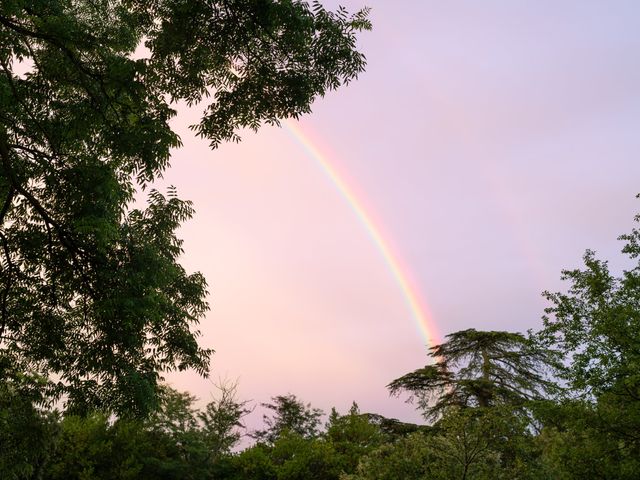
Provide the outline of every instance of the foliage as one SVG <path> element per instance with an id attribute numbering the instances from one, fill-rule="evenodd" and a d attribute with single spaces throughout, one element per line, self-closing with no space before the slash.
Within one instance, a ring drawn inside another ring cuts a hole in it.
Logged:
<path id="1" fill-rule="evenodd" d="M 355 403 L 347 415 L 340 415 L 333 408 L 325 432 L 319 432 L 317 424 L 313 428 L 313 434 L 307 429 L 297 430 L 286 427 L 279 429 L 279 433 L 273 436 L 273 442 L 262 441 L 245 450 L 233 459 L 235 475 L 230 478 L 253 479 L 273 478 L 281 480 L 308 479 L 336 480 L 344 473 L 352 473 L 363 456 L 383 444 L 387 439 L 378 426 L 369 422 L 366 416 L 360 413 Z M 274 397 L 274 402 L 283 405 L 287 411 L 295 402 L 296 410 L 303 409 L 309 414 L 318 413 L 291 395 Z M 304 413 L 297 418 L 305 417 Z"/>
<path id="2" fill-rule="evenodd" d="M 411 423 L 403 422 L 393 418 L 388 418 L 382 415 L 373 413 L 365 413 L 361 415 L 369 423 L 376 426 L 382 433 L 385 437 L 391 440 L 418 431 L 428 431 L 431 427 L 427 425 L 419 425 Z"/>
<path id="3" fill-rule="evenodd" d="M 274 443 L 271 456 L 276 466 L 277 480 L 338 480 L 340 469 L 338 458 L 333 449 L 331 444 L 322 438 L 306 438 L 295 432 L 287 429 Z"/>
<path id="4" fill-rule="evenodd" d="M 109 472 L 114 465 L 111 458 L 112 446 L 108 420 L 105 415 L 96 413 L 85 417 L 71 416 L 64 418 L 61 424 L 61 434 L 56 450 L 56 454 L 52 460 L 51 465 L 47 473 L 52 480 L 63 479 L 86 479 L 95 478 L 103 472 Z M 138 472 L 136 466 L 132 466 L 131 475 L 125 474 L 124 478 L 134 478 Z"/>
<path id="5" fill-rule="evenodd" d="M 427 437 L 420 433 L 414 433 L 393 443 L 386 443 L 362 459 L 359 464 L 354 474 L 341 476 L 341 480 L 394 480 L 400 478 L 407 480 L 420 480 L 427 478 L 430 470 L 429 466 L 433 460 L 433 455 L 427 444 Z"/>
<path id="6" fill-rule="evenodd" d="M 362 457 L 385 442 L 387 437 L 379 425 L 371 422 L 368 416 L 361 414 L 358 405 L 354 402 L 347 415 L 339 415 L 336 410 L 332 409 L 324 436 L 331 445 L 340 463 L 341 472 L 353 473 Z"/>
<path id="7" fill-rule="evenodd" d="M 178 261 L 183 246 L 174 231 L 192 215 L 191 203 L 178 199 L 172 189 L 166 197 L 152 189 L 147 209 L 130 209 L 136 187 L 144 189 L 160 176 L 170 162 L 170 151 L 182 143 L 168 123 L 175 115 L 175 101 L 201 106 L 203 117 L 193 128 L 196 134 L 209 139 L 213 147 L 224 141 L 239 139 L 237 130 L 308 113 L 314 98 L 355 78 L 364 68 L 364 56 L 355 50 L 356 31 L 369 28 L 366 9 L 350 17 L 342 8 L 333 14 L 314 2 L 265 0 L 242 2 L 225 0 L 7 0 L 0 8 L 0 357 L 46 377 L 55 377 L 49 393 L 63 396 L 75 413 L 86 413 L 97 408 L 143 417 L 156 406 L 155 390 L 162 371 L 191 368 L 206 375 L 211 351 L 197 345 L 197 325 L 207 311 L 205 279 L 198 273 L 188 274 Z M 7 379 L 10 371 L 2 369 L 0 379 Z"/>
<path id="8" fill-rule="evenodd" d="M 537 452 L 525 421 L 509 409 L 495 407 L 472 409 L 451 409 L 431 430 L 412 433 L 393 442 L 386 443 L 362 459 L 354 475 L 344 475 L 342 480 L 382 480 L 399 478 L 412 479 L 482 479 L 545 478 L 538 477 Z"/>
<path id="9" fill-rule="evenodd" d="M 208 452 L 210 461 L 216 461 L 229 454 L 242 438 L 242 431 L 243 427 L 242 418 L 252 411 L 247 401 L 241 401 L 237 399 L 237 384 L 224 382 L 218 386 L 219 395 L 207 404 L 205 408 L 196 415 L 201 425 L 201 430 Z"/>
<path id="10" fill-rule="evenodd" d="M 571 387 L 571 397 L 584 400 L 572 405 L 584 405 L 582 409 L 572 408 L 576 415 L 565 417 L 553 438 L 566 446 L 563 451 L 569 458 L 564 458 L 557 464 L 576 465 L 597 459 L 599 465 L 596 470 L 607 469 L 614 465 L 622 469 L 632 459 L 640 458 L 640 265 L 640 230 L 636 228 L 619 238 L 625 242 L 622 252 L 634 263 L 618 277 L 610 272 L 607 262 L 598 260 L 592 250 L 584 254 L 584 269 L 577 269 L 563 272 L 563 279 L 571 283 L 566 293 L 544 293 L 551 305 L 546 311 L 544 330 L 538 335 L 542 344 L 556 344 L 567 358 L 570 366 L 563 377 Z M 634 475 L 616 469 L 615 478 L 630 478 Z M 640 465 L 635 461 L 626 469 L 637 474 Z M 573 459 L 582 457 L 581 449 L 585 449 L 583 459 L 577 462 Z M 581 439 L 573 444 L 570 437 Z M 577 465 L 574 471 L 580 471 Z"/>
<path id="11" fill-rule="evenodd" d="M 32 478 L 35 474 L 46 479 L 172 479 L 291 480 L 314 479 L 331 480 L 410 479 L 521 480 L 604 478 L 632 479 L 637 477 L 639 452 L 627 444 L 614 429 L 618 405 L 580 400 L 558 402 L 550 400 L 530 403 L 529 410 L 536 420 L 533 424 L 517 407 L 496 405 L 489 407 L 465 408 L 450 407 L 432 427 L 406 431 L 382 429 L 381 415 L 362 414 L 355 403 L 345 416 L 332 410 L 324 432 L 315 425 L 313 434 L 304 436 L 290 428 L 281 428 L 272 442 L 259 442 L 236 455 L 228 448 L 221 451 L 217 435 L 212 442 L 211 432 L 228 432 L 223 438 L 239 438 L 232 433 L 245 411 L 230 389 L 201 410 L 194 408 L 194 396 L 163 386 L 161 408 L 146 421 L 111 419 L 103 413 L 93 413 L 84 417 L 67 415 L 61 420 L 38 413 L 33 407 L 16 402 L 0 405 L 0 435 L 11 439 L 11 420 L 16 426 L 33 429 L 33 456 L 27 457 L 10 443 L 0 457 L 4 464 L 3 478 Z M 288 406 L 295 404 L 308 414 L 315 410 L 289 394 L 273 398 Z M 12 471 L 6 467 L 11 456 L 21 461 Z M 230 406 L 224 415 L 210 415 L 225 405 Z M 25 411 L 26 422 L 20 419 L 21 411 Z"/>
<path id="12" fill-rule="evenodd" d="M 38 399 L 33 397 L 30 391 L 20 388 L 22 386 L 11 383 L 0 383 L 0 477 L 9 480 L 25 478 L 38 478 L 48 461 L 57 433 L 57 417 L 55 413 L 48 413 L 40 411 L 36 406 Z"/>
<path id="13" fill-rule="evenodd" d="M 277 480 L 276 466 L 273 461 L 271 455 L 271 448 L 265 444 L 258 443 L 254 446 L 245 450 L 232 459 L 232 465 L 230 478 L 237 480 Z"/>
<path id="14" fill-rule="evenodd" d="M 598 260 L 593 251 L 587 251 L 584 256 L 585 270 L 563 271 L 563 279 L 571 282 L 568 293 L 544 293 L 553 306 L 546 308 L 545 329 L 540 336 L 545 340 L 556 344 L 570 357 L 571 367 L 567 372 L 567 378 L 578 392 L 598 397 L 606 392 L 614 392 L 631 400 L 640 398 L 640 289 L 640 262 L 636 263 L 632 269 L 624 271 L 619 278 L 610 273 L 607 262 Z M 633 261 L 640 256 L 640 231 L 634 228 L 632 233 L 619 237 L 627 242 L 623 250 Z M 640 216 L 635 219 L 640 222 Z"/>
<path id="15" fill-rule="evenodd" d="M 310 404 L 305 404 L 293 394 L 272 397 L 272 403 L 262 403 L 261 406 L 266 408 L 272 412 L 271 416 L 264 413 L 263 418 L 266 428 L 254 432 L 250 435 L 258 441 L 273 444 L 282 435 L 287 432 L 296 434 L 303 438 L 314 438 L 318 433 L 318 429 L 320 425 L 320 417 L 324 414 L 321 410 L 316 408 L 312 408 Z"/>
<path id="16" fill-rule="evenodd" d="M 211 471 L 216 463 L 223 457 L 230 454 L 232 449 L 242 437 L 237 429 L 242 427 L 241 420 L 249 411 L 246 407 L 246 402 L 237 401 L 235 384 L 221 384 L 218 389 L 220 394 L 200 410 L 194 408 L 195 397 L 185 392 L 179 392 L 165 385 L 161 389 L 161 407 L 153 413 L 146 423 L 148 431 L 156 438 L 165 440 L 163 450 L 167 452 L 167 460 L 162 468 L 167 470 L 167 463 L 173 463 L 172 471 L 179 472 L 178 478 L 199 478 L 198 469 L 204 475 Z"/>
<path id="17" fill-rule="evenodd" d="M 234 389 L 227 386 L 221 387 L 221 394 L 200 411 L 194 407 L 195 398 L 187 393 L 179 392 L 164 385 L 161 389 L 161 408 L 147 421 L 128 419 L 111 420 L 103 413 L 95 412 L 86 416 L 66 415 L 59 424 L 60 433 L 52 450 L 52 458 L 45 472 L 45 478 L 52 479 L 159 479 L 206 479 L 228 467 L 222 460 L 229 457 L 239 438 L 233 431 L 246 411 L 243 403 L 236 400 Z"/>
<path id="18" fill-rule="evenodd" d="M 161 385 L 159 389 L 159 406 L 151 415 L 148 421 L 151 430 L 164 433 L 174 437 L 178 437 L 195 428 L 197 424 L 195 416 L 195 410 L 193 406 L 196 397 L 186 392 L 180 392 L 166 385 Z"/>
<path id="19" fill-rule="evenodd" d="M 547 476 L 564 480 L 590 478 L 604 478 L 627 479 L 637 478 L 637 473 L 640 469 L 640 451 L 629 449 L 610 427 L 608 423 L 612 412 L 604 417 L 601 405 L 582 400 L 569 399 L 559 403 L 545 402 L 534 409 L 537 417 L 544 426 L 535 441 L 541 453 L 540 464 L 543 471 L 547 472 Z M 617 412 L 619 417 L 624 417 L 621 412 Z"/>
<path id="20" fill-rule="evenodd" d="M 499 331 L 480 331 L 469 329 L 447 335 L 445 343 L 431 347 L 429 355 L 436 362 L 401 377 L 388 384 L 389 391 L 394 395 L 407 391 L 417 398 L 426 418 L 435 420 L 452 407 L 487 407 L 497 405 L 521 405 L 526 401 L 541 398 L 556 390 L 556 385 L 546 377 L 545 372 L 560 368 L 558 353 L 548 348 L 541 348 L 519 333 Z"/>

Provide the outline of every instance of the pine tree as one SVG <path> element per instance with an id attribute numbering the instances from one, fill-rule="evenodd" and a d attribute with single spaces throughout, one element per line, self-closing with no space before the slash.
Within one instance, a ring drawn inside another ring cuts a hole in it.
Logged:
<path id="1" fill-rule="evenodd" d="M 436 362 L 394 380 L 387 386 L 394 396 L 404 391 L 411 394 L 410 400 L 416 398 L 427 419 L 437 419 L 450 407 L 490 407 L 496 405 L 522 406 L 526 401 L 543 398 L 558 387 L 546 377 L 546 372 L 560 367 L 558 355 L 554 350 L 536 347 L 533 342 L 521 334 L 503 331 L 480 331 L 469 329 L 447 335 L 447 341 L 430 348 L 429 356 Z"/>

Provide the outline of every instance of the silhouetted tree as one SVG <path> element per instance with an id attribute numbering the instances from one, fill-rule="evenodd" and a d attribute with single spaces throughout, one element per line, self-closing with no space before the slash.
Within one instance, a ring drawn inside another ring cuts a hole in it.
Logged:
<path id="1" fill-rule="evenodd" d="M 296 434 L 303 438 L 313 438 L 319 433 L 320 419 L 323 414 L 322 410 L 316 408 L 312 408 L 310 404 L 305 404 L 293 394 L 288 395 L 272 397 L 272 403 L 262 403 L 261 405 L 272 412 L 269 414 L 264 414 L 263 418 L 266 428 L 253 432 L 251 436 L 261 442 L 272 444 L 284 433 L 287 432 Z"/>
<path id="2" fill-rule="evenodd" d="M 196 416 L 200 424 L 200 430 L 207 448 L 210 461 L 215 461 L 223 456 L 231 453 L 232 448 L 236 446 L 242 437 L 242 431 L 245 427 L 242 423 L 242 418 L 252 411 L 247 401 L 242 401 L 237 398 L 237 383 L 222 382 L 218 387 L 218 396 L 206 405 L 204 409 L 199 411 Z"/>
<path id="3" fill-rule="evenodd" d="M 211 351 L 198 345 L 196 325 L 207 311 L 205 278 L 199 273 L 188 274 L 178 261 L 183 246 L 175 233 L 180 224 L 193 215 L 191 204 L 176 197 L 173 188 L 166 197 L 152 190 L 147 208 L 131 208 L 136 189 L 146 189 L 168 167 L 171 151 L 182 143 L 170 126 L 176 101 L 202 107 L 202 120 L 192 128 L 215 147 L 225 141 L 238 141 L 238 130 L 308 113 L 315 98 L 355 78 L 365 65 L 364 56 L 355 50 L 355 32 L 369 28 L 366 9 L 350 17 L 342 8 L 333 14 L 316 2 L 266 0 L 249 2 L 220 0 L 11 0 L 0 3 L 0 355 L 23 370 L 55 377 L 50 394 L 64 395 L 78 413 L 96 408 L 143 416 L 155 406 L 155 389 L 161 371 L 191 368 L 206 375 Z M 11 371 L 0 370 L 1 382 Z"/>
<path id="4" fill-rule="evenodd" d="M 556 384 L 547 377 L 546 372 L 560 367 L 558 353 L 551 349 L 538 347 L 530 340 L 521 334 L 501 331 L 480 331 L 470 329 L 446 335 L 447 341 L 430 348 L 429 356 L 436 362 L 407 374 L 391 382 L 388 387 L 392 394 L 408 392 L 418 400 L 426 418 L 437 419 L 450 407 L 488 407 L 496 405 L 511 405 L 518 406 L 529 400 L 540 399 L 557 390 Z"/>

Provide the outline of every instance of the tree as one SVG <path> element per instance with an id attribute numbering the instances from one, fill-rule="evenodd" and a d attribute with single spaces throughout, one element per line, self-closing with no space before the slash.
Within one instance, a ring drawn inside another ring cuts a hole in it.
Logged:
<path id="1" fill-rule="evenodd" d="M 237 131 L 309 112 L 313 99 L 355 78 L 364 69 L 365 59 L 355 48 L 355 32 L 370 28 L 365 9 L 350 17 L 343 8 L 330 13 L 315 1 L 311 6 L 299 0 L 7 0 L 0 6 L 0 356 L 19 369 L 54 377 L 49 394 L 63 395 L 76 411 L 87 412 L 96 407 L 141 417 L 155 407 L 155 390 L 162 371 L 191 368 L 206 375 L 211 351 L 198 345 L 196 326 L 207 310 L 205 279 L 198 273 L 188 274 L 178 261 L 183 246 L 174 231 L 192 215 L 192 206 L 170 190 L 167 197 L 152 189 L 147 209 L 130 208 L 136 189 L 149 188 L 169 164 L 170 150 L 182 144 L 167 122 L 177 114 L 172 105 L 179 101 L 202 106 L 202 120 L 192 127 L 197 135 L 208 138 L 214 148 L 222 141 L 239 141 Z M 7 378 L 9 370 L 3 369 L 0 378 Z"/>
<path id="2" fill-rule="evenodd" d="M 108 420 L 105 415 L 94 413 L 83 418 L 75 416 L 65 417 L 60 424 L 60 437 L 57 443 L 56 454 L 52 460 L 47 472 L 48 476 L 55 480 L 66 478 L 77 479 L 96 477 L 96 471 L 104 471 L 109 462 L 111 451 L 108 430 Z"/>
<path id="3" fill-rule="evenodd" d="M 565 270 L 561 278 L 571 283 L 568 292 L 544 293 L 551 303 L 544 318 L 544 329 L 538 337 L 542 345 L 555 345 L 563 353 L 569 365 L 563 376 L 570 386 L 575 397 L 590 404 L 581 416 L 591 419 L 587 428 L 564 423 L 563 428 L 588 431 L 596 431 L 599 438 L 609 440 L 592 442 L 603 446 L 601 453 L 602 458 L 615 458 L 609 463 L 621 465 L 620 455 L 640 459 L 640 260 L 640 230 L 636 227 L 629 233 L 618 238 L 625 242 L 622 252 L 631 259 L 631 267 L 618 277 L 611 272 L 606 261 L 598 260 L 594 252 L 589 250 L 584 255 L 585 269 Z M 636 216 L 636 222 L 640 222 L 640 216 Z"/>
<path id="4" fill-rule="evenodd" d="M 215 461 L 225 455 L 230 454 L 233 447 L 237 445 L 242 437 L 241 431 L 244 427 L 241 419 L 252 411 L 247 401 L 241 401 L 237 399 L 237 383 L 222 382 L 218 387 L 219 396 L 207 404 L 204 410 L 197 413 L 197 417 L 201 424 L 201 430 L 211 461 Z"/>
<path id="5" fill-rule="evenodd" d="M 167 385 L 164 384 L 159 387 L 159 406 L 151 414 L 147 422 L 151 431 L 161 432 L 178 439 L 197 428 L 196 410 L 193 405 L 197 398 L 187 392 L 181 392 Z"/>
<path id="6" fill-rule="evenodd" d="M 383 445 L 361 459 L 354 475 L 343 476 L 343 480 L 430 479 L 450 480 L 454 479 L 469 480 L 550 478 L 538 475 L 538 453 L 535 449 L 532 436 L 528 431 L 526 419 L 515 415 L 507 408 L 496 407 L 480 409 L 453 408 L 429 430 L 415 432 Z"/>
<path id="7" fill-rule="evenodd" d="M 261 406 L 266 408 L 272 412 L 272 415 L 264 414 L 263 418 L 266 428 L 252 433 L 251 436 L 260 442 L 265 442 L 272 445 L 283 433 L 287 432 L 296 434 L 303 438 L 314 438 L 318 433 L 318 428 L 320 424 L 320 417 L 324 414 L 321 410 L 316 408 L 312 408 L 310 404 L 305 404 L 293 394 L 287 394 L 289 395 L 272 397 L 272 403 L 262 403 Z"/>
<path id="8" fill-rule="evenodd" d="M 587 251 L 584 256 L 585 270 L 563 271 L 562 279 L 569 281 L 571 285 L 567 293 L 555 293 L 545 292 L 545 296 L 553 304 L 546 309 L 545 328 L 540 334 L 541 340 L 557 345 L 568 357 L 571 366 L 566 372 L 566 377 L 576 391 L 583 395 L 598 397 L 612 391 L 631 399 L 640 399 L 640 261 L 632 269 L 624 271 L 621 277 L 615 277 L 609 270 L 607 262 L 598 260 L 593 251 Z M 640 231 L 634 228 L 632 233 L 619 238 L 627 242 L 623 250 L 632 260 L 640 256 Z M 640 221 L 640 215 L 635 220 Z"/>
<path id="9" fill-rule="evenodd" d="M 338 480 L 341 472 L 340 458 L 333 449 L 332 444 L 320 437 L 304 437 L 298 433 L 290 430 L 285 430 L 276 440 L 271 449 L 270 456 L 275 466 L 278 480 Z"/>
<path id="10" fill-rule="evenodd" d="M 153 468 L 158 476 L 170 478 L 201 478 L 208 467 L 207 461 L 209 456 L 198 425 L 197 414 L 194 404 L 196 397 L 186 392 L 180 392 L 166 385 L 161 385 L 159 391 L 159 407 L 151 413 L 146 423 L 146 428 L 154 437 L 154 447 L 159 452 L 158 457 L 153 463 Z"/>
<path id="11" fill-rule="evenodd" d="M 407 480 L 421 480 L 427 478 L 434 478 L 430 475 L 435 457 L 429 446 L 427 437 L 420 433 L 413 433 L 394 442 L 387 442 L 371 452 L 360 460 L 355 473 L 341 476 L 342 480 L 393 480 L 401 478 Z"/>
<path id="12" fill-rule="evenodd" d="M 560 403 L 541 405 L 535 411 L 536 417 L 543 427 L 536 439 L 536 443 L 541 451 L 541 465 L 549 474 L 541 478 L 579 479 L 594 478 L 636 479 L 640 470 L 640 452 L 632 447 L 625 436 L 621 436 L 619 426 L 627 419 L 627 412 L 604 402 L 594 403 L 578 399 L 566 399 Z M 632 434 L 637 426 L 631 424 L 626 431 Z"/>
<path id="13" fill-rule="evenodd" d="M 146 423 L 146 429 L 153 440 L 157 458 L 147 462 L 151 477 L 155 475 L 187 479 L 194 478 L 210 478 L 213 470 L 224 456 L 228 455 L 240 439 L 238 427 L 242 427 L 241 418 L 249 412 L 245 402 L 238 401 L 236 397 L 236 388 L 234 384 L 223 383 L 219 387 L 220 395 L 207 404 L 204 409 L 198 410 L 194 407 L 196 398 L 188 393 L 178 391 L 165 385 L 160 387 L 160 407 L 152 413 Z"/>
<path id="14" fill-rule="evenodd" d="M 246 449 L 236 456 L 231 458 L 231 475 L 228 476 L 234 480 L 277 480 L 277 467 L 274 463 L 271 457 L 271 447 L 261 443 L 259 443 L 251 447 Z"/>
<path id="15" fill-rule="evenodd" d="M 426 418 L 435 420 L 451 407 L 488 407 L 496 405 L 509 405 L 518 406 L 529 400 L 539 399 L 556 390 L 556 385 L 545 377 L 545 372 L 560 367 L 558 355 L 554 350 L 536 347 L 532 341 L 518 333 L 499 331 L 479 331 L 469 329 L 447 335 L 445 343 L 431 347 L 429 356 L 435 359 L 435 363 L 407 374 L 391 382 L 388 386 L 392 395 L 407 391 L 417 398 Z"/>
<path id="16" fill-rule="evenodd" d="M 42 472 L 50 458 L 52 447 L 56 442 L 58 433 L 57 422 L 57 415 L 40 411 L 36 406 L 39 401 L 38 397 L 34 396 L 31 388 L 25 389 L 14 381 L 0 384 L 0 477 L 8 479 L 41 478 Z M 32 379 L 23 379 L 23 383 L 31 383 Z"/>
<path id="17" fill-rule="evenodd" d="M 347 415 L 339 415 L 334 408 L 329 416 L 325 437 L 332 447 L 340 467 L 341 471 L 348 474 L 354 472 L 361 458 L 375 448 L 381 445 L 386 439 L 381 426 L 371 421 L 367 415 L 361 414 L 358 405 L 354 402 Z"/>

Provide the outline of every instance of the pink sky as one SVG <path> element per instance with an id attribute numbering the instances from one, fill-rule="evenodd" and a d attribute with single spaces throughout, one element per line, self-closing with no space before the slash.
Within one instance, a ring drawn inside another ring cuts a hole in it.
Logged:
<path id="1" fill-rule="evenodd" d="M 362 35 L 361 45 L 370 65 L 358 81 L 317 101 L 302 127 L 361 195 L 404 264 L 408 266 L 442 334 L 466 328 L 522 330 L 538 327 L 544 303 L 539 292 L 561 288 L 560 269 L 578 265 L 584 248 L 594 248 L 619 267 L 617 235 L 630 229 L 638 206 L 640 98 L 640 4 L 633 1 L 451 2 L 370 0 L 374 30 Z M 198 214 L 180 232 L 185 241 L 185 267 L 205 273 L 210 285 L 212 310 L 201 326 L 203 345 L 214 348 L 212 377 L 239 378 L 241 397 L 259 402 L 289 391 L 327 411 L 332 405 L 345 412 L 355 399 L 363 409 L 412 422 L 419 419 L 413 408 L 387 396 L 386 383 L 425 363 L 425 340 L 383 258 L 348 203 L 308 154 L 284 131 L 271 127 L 243 135 L 243 142 L 211 151 L 185 127 L 199 115 L 182 109 L 176 125 L 186 146 L 176 153 L 162 185 L 174 184 L 183 197 L 193 200 Z M 170 377 L 174 385 L 208 399 L 212 383 L 189 373 Z M 341 3 L 353 11 L 362 5 L 352 0 Z"/>

